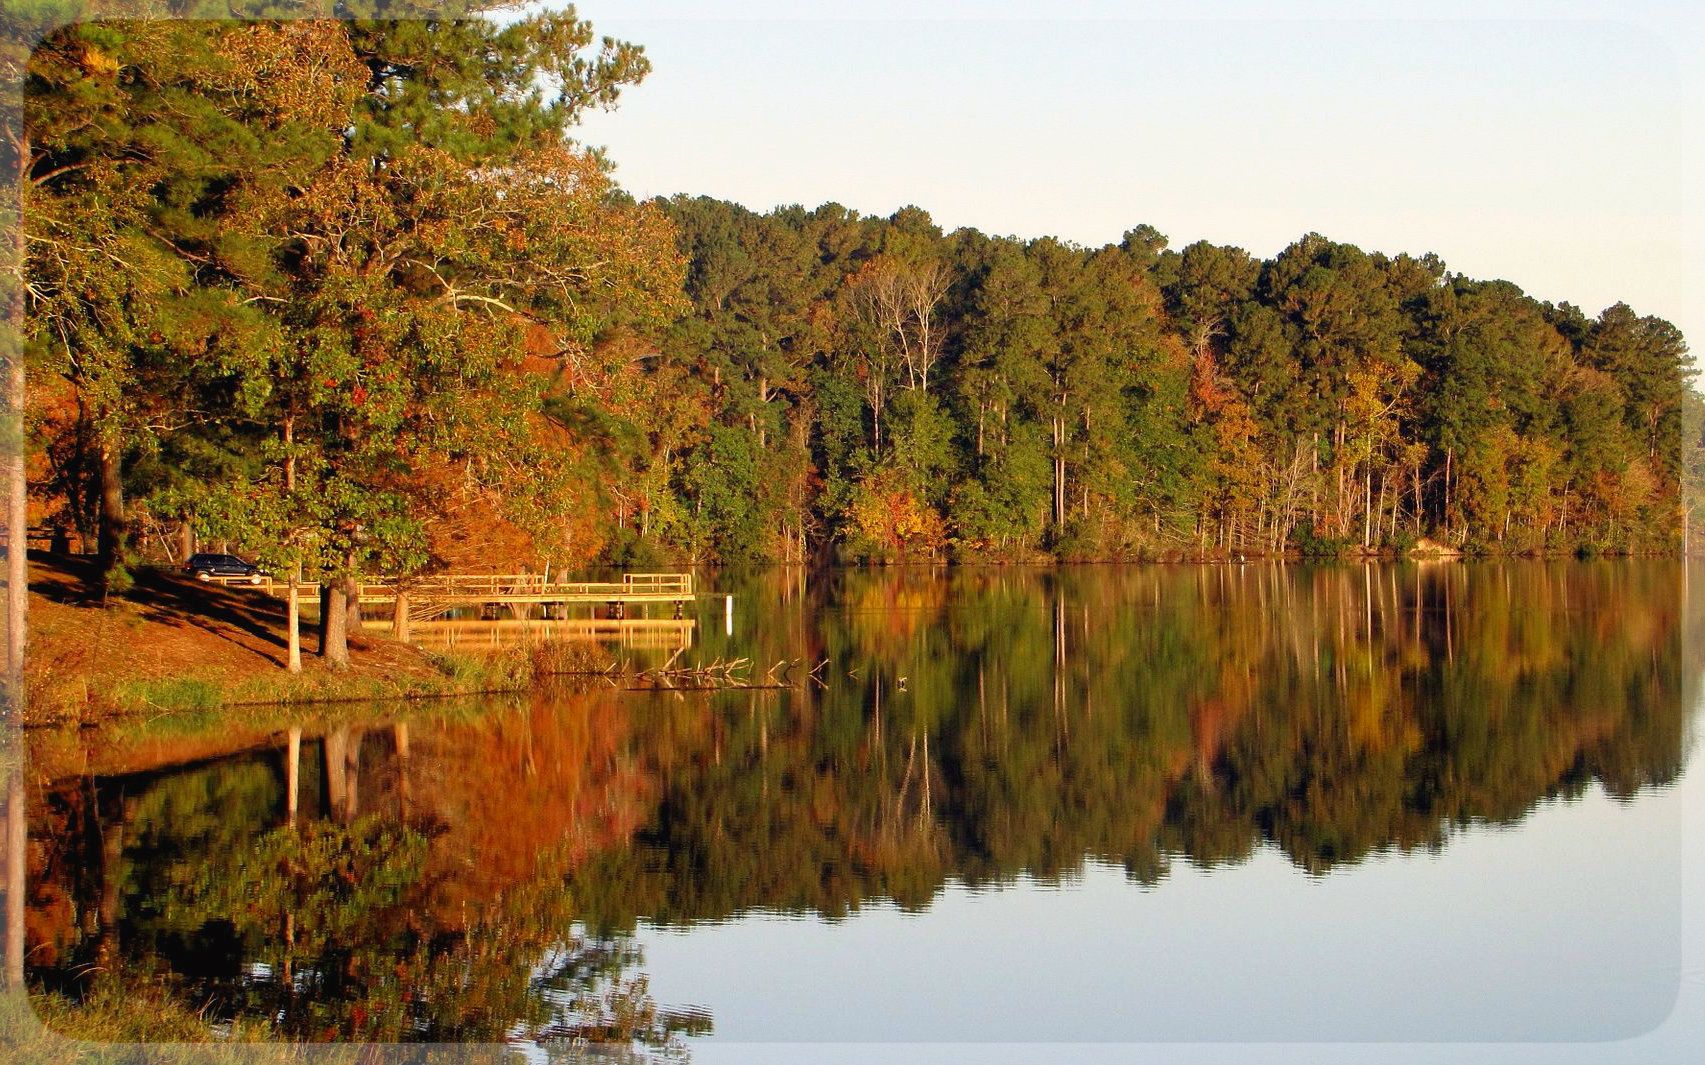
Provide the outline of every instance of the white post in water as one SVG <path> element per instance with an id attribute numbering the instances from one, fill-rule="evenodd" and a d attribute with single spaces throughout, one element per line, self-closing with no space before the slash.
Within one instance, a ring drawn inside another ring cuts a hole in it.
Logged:
<path id="1" fill-rule="evenodd" d="M 725 634 L 731 637 L 733 634 L 733 595 L 725 595 Z"/>

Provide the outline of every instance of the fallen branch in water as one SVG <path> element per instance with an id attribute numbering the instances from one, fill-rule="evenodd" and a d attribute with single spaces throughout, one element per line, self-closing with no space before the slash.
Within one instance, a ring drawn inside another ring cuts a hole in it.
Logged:
<path id="1" fill-rule="evenodd" d="M 804 659 L 780 659 L 760 674 L 756 674 L 754 665 L 750 658 L 717 659 L 707 663 L 680 664 L 682 650 L 678 650 L 660 666 L 638 670 L 626 661 L 614 662 L 598 675 L 622 690 L 660 690 L 683 691 L 714 690 L 792 690 L 804 687 L 811 682 L 823 687 L 821 672 L 828 664 L 827 659 L 807 668 Z"/>

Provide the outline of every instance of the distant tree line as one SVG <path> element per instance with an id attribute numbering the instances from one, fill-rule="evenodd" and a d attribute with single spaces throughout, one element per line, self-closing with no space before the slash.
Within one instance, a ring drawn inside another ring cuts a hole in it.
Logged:
<path id="1" fill-rule="evenodd" d="M 27 102 L 14 146 L 24 208 L 16 299 L 28 319 L 30 467 L 38 517 L 98 550 L 103 589 L 121 588 L 139 550 L 179 558 L 201 540 L 228 543 L 322 594 L 328 654 L 338 660 L 357 575 L 447 569 L 746 562 L 1198 558 L 1403 549 L 1423 537 L 1475 552 L 1674 552 L 1689 526 L 1683 490 L 1701 424 L 1683 338 L 1674 326 L 1617 304 L 1596 316 L 1448 272 L 1437 257 L 1383 256 L 1309 234 L 1269 260 L 1200 241 L 1177 252 L 1146 226 L 1103 248 L 943 231 L 916 207 L 874 218 L 834 205 L 759 213 L 703 197 L 637 203 L 613 182 L 607 161 L 569 138 L 587 108 L 610 105 L 650 69 L 639 47 L 603 40 L 569 10 L 512 20 L 84 21 L 57 29 L 15 70 Z M 34 33 L 22 8 L 4 16 L 20 40 Z"/>
<path id="2" fill-rule="evenodd" d="M 917 557 L 1102 559 L 1317 553 L 1406 548 L 1422 537 L 1477 552 L 1674 550 L 1681 532 L 1682 422 L 1693 400 L 1685 341 L 1674 325 L 1615 304 L 1593 319 L 1574 306 L 1542 303 L 1506 281 L 1479 281 L 1449 272 L 1437 257 L 1375 254 L 1310 233 L 1268 260 L 1202 241 L 1174 251 L 1159 232 L 1140 226 L 1105 248 L 942 231 L 916 207 L 875 219 L 832 205 L 757 213 L 713 199 L 679 197 L 659 203 L 677 227 L 691 306 L 663 339 L 657 381 L 683 396 L 644 410 L 632 497 L 616 516 L 646 541 L 699 558 Z"/>

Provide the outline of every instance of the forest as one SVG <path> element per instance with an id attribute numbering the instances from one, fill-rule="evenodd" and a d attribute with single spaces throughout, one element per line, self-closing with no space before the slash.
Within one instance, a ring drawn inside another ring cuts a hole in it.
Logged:
<path id="1" fill-rule="evenodd" d="M 1453 272 L 1436 256 L 1369 252 L 1310 232 L 1270 258 L 1200 241 L 1179 248 L 1144 224 L 1102 247 L 944 229 L 916 206 L 877 217 L 832 204 L 767 211 L 690 195 L 640 202 L 619 187 L 613 162 L 573 136 L 587 110 L 612 106 L 650 71 L 641 46 L 600 37 L 569 8 L 509 18 L 87 21 L 55 30 L 11 71 L 25 85 L 25 119 L 10 150 L 23 196 L 14 318 L 25 323 L 31 525 L 98 554 L 103 589 L 123 588 L 139 559 L 177 560 L 201 542 L 229 546 L 321 593 L 335 615 L 359 574 L 788 562 L 1180 560 L 1399 552 L 1423 539 L 1471 553 L 1677 553 L 1691 527 L 1684 496 L 1702 424 L 1685 339 L 1672 324 L 1619 303 L 1596 313 Z M 8 7 L 9 30 L 28 37 L 27 9 Z"/>
<path id="2" fill-rule="evenodd" d="M 1680 545 L 1683 419 L 1696 428 L 1686 344 L 1676 327 L 1617 303 L 1597 316 L 1530 298 L 1513 284 L 1453 275 L 1436 256 L 1383 256 L 1308 233 L 1269 260 L 1201 241 L 1173 251 L 1164 236 L 1141 225 L 1103 248 L 941 230 L 918 208 L 867 219 L 834 205 L 759 214 L 719 201 L 678 197 L 662 203 L 687 261 L 690 307 L 665 333 L 660 356 L 681 365 L 701 413 L 689 439 L 674 438 L 666 421 L 642 424 L 617 510 L 618 542 L 658 541 L 693 557 L 812 559 L 815 546 L 861 562 L 909 557 L 1082 560 L 1339 554 L 1410 547 L 1422 537 L 1485 553 L 1655 551 Z"/>

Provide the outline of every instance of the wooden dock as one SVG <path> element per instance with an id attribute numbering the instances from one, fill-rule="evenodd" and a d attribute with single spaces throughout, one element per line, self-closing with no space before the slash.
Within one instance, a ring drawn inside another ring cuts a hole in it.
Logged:
<path id="1" fill-rule="evenodd" d="M 461 607 L 510 607 L 513 614 L 521 615 L 526 607 L 539 606 L 545 614 L 570 605 L 605 606 L 611 619 L 624 619 L 630 606 L 671 605 L 677 618 L 684 614 L 686 604 L 697 596 L 692 573 L 631 573 L 616 582 L 558 581 L 545 574 L 458 574 L 425 576 L 401 581 L 362 582 L 358 586 L 359 602 L 364 605 L 387 605 L 395 609 L 400 598 L 410 620 L 427 621 Z M 287 594 L 287 583 L 266 577 L 257 587 L 280 598 Z M 245 578 L 229 582 L 239 584 L 249 581 Z"/>

